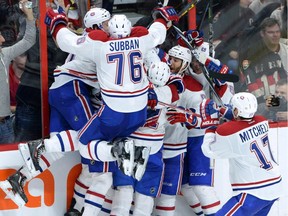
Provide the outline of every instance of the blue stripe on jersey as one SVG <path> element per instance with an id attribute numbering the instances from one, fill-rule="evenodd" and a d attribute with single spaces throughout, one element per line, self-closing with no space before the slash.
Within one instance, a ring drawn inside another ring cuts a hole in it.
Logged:
<path id="1" fill-rule="evenodd" d="M 85 198 L 85 194 L 82 194 L 78 192 L 74 189 L 74 193 L 78 196 L 82 198 Z"/>
<path id="2" fill-rule="evenodd" d="M 103 206 L 99 204 L 91 201 L 90 200 L 86 200 L 85 198 L 85 203 L 87 203 L 93 206 L 97 207 L 101 209 L 102 207 Z"/>
<path id="3" fill-rule="evenodd" d="M 154 139 L 156 138 L 144 138 L 136 136 L 130 135 L 129 137 L 140 140 L 151 141 L 162 141 L 163 140 L 163 136 L 162 138 Z"/>
<path id="4" fill-rule="evenodd" d="M 248 187 L 244 188 L 244 187 L 232 189 L 234 191 L 244 190 L 248 190 L 257 189 L 269 186 L 276 184 L 282 181 L 282 179 L 281 177 L 278 181 L 268 184 L 260 186 L 254 187 Z"/>
<path id="5" fill-rule="evenodd" d="M 170 148 L 164 147 L 164 150 L 172 150 L 173 151 L 186 149 L 186 145 L 185 147 L 177 148 Z"/>
<path id="6" fill-rule="evenodd" d="M 102 94 L 108 96 L 106 97 L 111 97 L 126 98 L 131 98 L 140 96 L 144 94 L 147 94 L 147 91 L 145 91 L 140 94 L 130 95 L 132 94 L 126 95 L 120 95 L 122 93 L 123 94 L 123 92 L 117 92 L 119 95 L 113 95 L 105 93 L 102 91 L 101 92 Z"/>
<path id="7" fill-rule="evenodd" d="M 61 136 L 59 135 L 61 134 L 56 134 L 57 137 L 60 143 L 62 153 L 63 152 L 65 152 L 65 148 L 63 140 Z"/>

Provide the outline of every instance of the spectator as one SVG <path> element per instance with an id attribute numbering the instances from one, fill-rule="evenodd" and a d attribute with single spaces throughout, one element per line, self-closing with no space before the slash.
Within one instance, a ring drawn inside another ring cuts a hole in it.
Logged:
<path id="1" fill-rule="evenodd" d="M 287 3 L 288 5 L 287 0 L 282 0 L 282 6 L 279 8 L 273 11 L 270 17 L 273 18 L 277 19 L 280 25 L 281 31 L 281 37 L 287 39 Z"/>
<path id="2" fill-rule="evenodd" d="M 217 21 L 216 20 L 214 29 L 215 33 L 215 38 L 221 41 L 219 45 L 216 47 L 215 52 L 216 53 L 215 57 L 228 66 L 235 73 L 238 69 L 239 62 L 238 61 L 239 53 L 238 51 L 240 43 L 241 35 L 246 26 L 251 26 L 253 19 L 254 15 L 253 11 L 248 8 L 249 1 L 245 0 L 238 0 L 231 4 L 222 10 Z"/>
<path id="3" fill-rule="evenodd" d="M 287 78 L 287 73 L 288 67 L 287 63 L 288 53 L 288 49 L 287 45 L 280 43 L 280 27 L 278 22 L 273 18 L 268 17 L 263 20 L 260 26 L 260 30 L 259 34 L 262 40 L 256 41 L 252 41 L 253 45 L 251 44 L 245 45 L 248 47 L 244 57 L 243 64 L 245 63 L 245 68 L 243 67 L 242 73 L 245 84 L 241 87 L 240 91 L 245 91 L 247 90 L 253 94 L 257 97 L 258 103 L 265 103 L 265 98 L 269 95 L 274 92 L 277 81 L 283 78 Z"/>
<path id="4" fill-rule="evenodd" d="M 22 10 L 25 14 L 27 18 L 26 21 L 26 31 L 23 39 L 14 45 L 9 47 L 2 48 L 0 47 L 0 89 L 1 94 L 0 95 L 0 143 L 9 143 L 14 142 L 14 133 L 11 116 L 10 104 L 9 89 L 9 85 L 8 68 L 11 61 L 13 59 L 29 49 L 35 43 L 36 37 L 36 29 L 34 21 L 34 18 L 32 10 L 25 7 L 23 7 Z M 0 46 L 2 46 L 2 43 L 6 41 L 0 34 Z M 24 0 L 20 2 L 24 5 L 27 0 Z"/>
<path id="5" fill-rule="evenodd" d="M 18 87 L 20 83 L 20 79 L 24 71 L 25 65 L 27 58 L 27 57 L 26 53 L 24 53 L 19 56 L 15 58 L 14 59 L 11 63 L 9 67 L 9 79 L 10 97 L 10 105 L 12 113 L 14 113 L 16 108 L 16 94 Z"/>
<path id="6" fill-rule="evenodd" d="M 42 137 L 41 104 L 41 94 L 40 71 L 40 54 L 39 35 L 37 31 L 37 42 L 27 53 L 27 60 L 24 71 L 20 81 L 21 81 L 16 94 L 16 99 L 17 105 L 15 115 L 15 141 L 17 142 L 38 139 Z M 48 33 L 48 61 L 49 81 L 49 86 L 53 81 L 53 76 L 52 74 L 57 65 L 62 65 L 68 55 L 57 48 L 51 36 Z"/>
<path id="7" fill-rule="evenodd" d="M 282 79 L 277 82 L 275 90 L 275 94 L 273 95 L 268 96 L 266 100 L 266 113 L 263 114 L 268 117 L 268 119 L 274 121 L 287 121 L 288 119 L 287 101 L 288 97 L 288 84 L 287 79 Z"/>

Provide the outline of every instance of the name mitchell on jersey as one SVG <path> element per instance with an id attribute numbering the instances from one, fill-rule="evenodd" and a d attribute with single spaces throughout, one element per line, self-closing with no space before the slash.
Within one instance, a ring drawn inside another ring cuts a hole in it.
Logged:
<path id="1" fill-rule="evenodd" d="M 267 132 L 268 132 L 268 127 L 269 129 L 268 123 L 262 123 L 240 133 L 239 134 L 240 138 L 242 142 L 243 143 L 248 141 L 249 140 L 254 138 Z"/>

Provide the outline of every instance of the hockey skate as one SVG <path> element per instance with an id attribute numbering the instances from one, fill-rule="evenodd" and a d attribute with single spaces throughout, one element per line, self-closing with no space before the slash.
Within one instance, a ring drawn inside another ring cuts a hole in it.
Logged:
<path id="1" fill-rule="evenodd" d="M 118 165 L 119 168 L 125 175 L 130 176 L 131 176 L 133 172 L 134 160 L 134 154 L 135 148 L 133 140 L 129 140 L 126 138 L 122 138 L 124 139 L 117 139 L 114 141 L 112 143 L 113 146 L 111 150 L 112 155 L 116 158 Z"/>
<path id="2" fill-rule="evenodd" d="M 76 209 L 68 209 L 70 210 L 63 215 L 66 216 L 80 216 L 83 214 Z"/>
<path id="3" fill-rule="evenodd" d="M 147 163 L 149 158 L 150 152 L 151 149 L 149 147 L 139 146 L 135 146 L 135 158 L 134 163 L 135 161 L 134 170 L 134 178 L 139 181 L 141 180 L 145 172 Z"/>
<path id="4" fill-rule="evenodd" d="M 7 180 L 3 181 L 0 181 L 0 188 L 5 192 L 8 197 L 12 200 L 20 207 L 24 206 L 28 201 L 27 197 L 24 192 L 23 187 L 25 183 L 26 179 L 26 177 L 19 171 L 23 168 L 20 168 L 17 172 L 8 177 Z"/>
<path id="5" fill-rule="evenodd" d="M 44 144 L 43 139 L 37 139 L 39 140 L 30 141 L 27 143 L 22 143 L 18 145 L 18 148 L 25 163 L 29 171 L 34 174 L 40 171 L 41 171 L 41 166 L 40 168 L 39 162 L 41 155 L 45 152 L 45 148 Z"/>

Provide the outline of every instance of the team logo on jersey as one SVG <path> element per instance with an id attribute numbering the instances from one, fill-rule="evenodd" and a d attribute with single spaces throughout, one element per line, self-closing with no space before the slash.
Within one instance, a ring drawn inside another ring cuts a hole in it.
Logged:
<path id="1" fill-rule="evenodd" d="M 77 45 L 82 43 L 85 42 L 86 38 L 87 37 L 82 37 L 78 39 L 77 40 Z"/>

